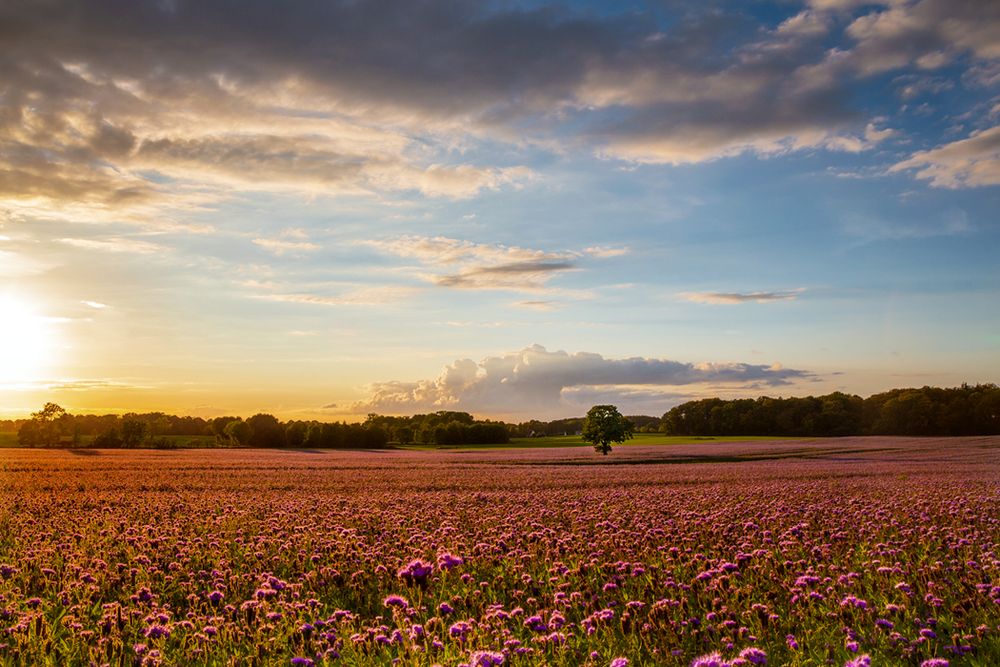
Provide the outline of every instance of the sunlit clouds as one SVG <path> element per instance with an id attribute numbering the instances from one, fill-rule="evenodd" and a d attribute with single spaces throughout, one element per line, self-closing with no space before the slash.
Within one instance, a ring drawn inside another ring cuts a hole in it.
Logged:
<path id="1" fill-rule="evenodd" d="M 725 392 L 879 391 L 914 376 L 923 384 L 993 381 L 999 372 L 996 249 L 1000 243 L 1000 4 L 973 0 L 813 0 L 791 3 L 642 3 L 328 2 L 96 1 L 85 4 L 10 2 L 0 7 L 0 63 L 0 293 L 12 299 L 1 324 L 5 383 L 0 412 L 16 415 L 50 395 L 76 409 L 253 412 L 336 418 L 370 410 L 474 409 L 487 416 L 501 412 L 575 414 L 598 399 L 657 414 L 686 397 Z M 639 368 L 659 368 L 655 381 L 635 378 Z M 775 359 L 798 372 L 771 369 Z"/>

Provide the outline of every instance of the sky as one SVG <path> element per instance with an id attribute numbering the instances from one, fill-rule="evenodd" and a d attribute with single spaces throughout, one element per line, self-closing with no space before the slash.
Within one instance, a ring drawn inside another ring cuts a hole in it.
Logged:
<path id="1" fill-rule="evenodd" d="M 895 387 L 997 382 L 1000 374 L 1000 5 L 990 0 L 658 2 L 471 2 L 456 0 L 259 2 L 103 0 L 81 3 L 13 1 L 0 4 L 0 416 L 22 416 L 53 400 L 72 412 L 160 411 L 201 416 L 269 412 L 285 419 L 349 420 L 368 413 L 407 414 L 448 409 L 513 420 L 581 415 L 593 404 L 612 403 L 628 414 L 660 414 L 682 401 L 708 396 L 815 395 L 838 390 L 865 395 Z"/>

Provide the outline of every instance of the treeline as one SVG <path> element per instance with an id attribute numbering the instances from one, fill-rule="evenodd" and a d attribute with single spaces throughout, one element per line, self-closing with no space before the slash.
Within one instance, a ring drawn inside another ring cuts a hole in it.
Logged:
<path id="1" fill-rule="evenodd" d="M 365 422 L 368 426 L 384 430 L 392 440 L 403 445 L 413 444 L 439 445 L 443 446 L 473 444 L 504 444 L 510 441 L 510 433 L 508 425 L 503 422 L 484 420 L 476 421 L 470 413 L 450 411 L 439 411 L 431 414 L 420 414 L 412 416 L 389 416 L 370 414 Z"/>
<path id="2" fill-rule="evenodd" d="M 151 447 L 176 447 L 184 437 L 199 439 L 194 446 L 305 448 L 311 449 L 384 448 L 394 444 L 442 446 L 507 443 L 511 438 L 581 435 L 583 417 L 548 421 L 532 420 L 516 424 L 476 419 L 467 412 L 442 411 L 405 417 L 371 414 L 361 423 L 298 421 L 282 422 L 272 415 L 261 413 L 248 418 L 225 416 L 207 419 L 154 412 L 119 415 L 73 415 L 50 402 L 27 420 L 0 420 L 0 432 L 17 432 L 19 445 L 30 447 L 72 446 L 110 448 Z M 787 436 L 924 435 L 952 436 L 1000 434 L 1000 388 L 995 384 L 964 385 L 954 388 L 929 387 L 891 390 L 865 398 L 839 392 L 822 396 L 723 400 L 714 398 L 686 402 L 657 417 L 639 415 L 627 416 L 637 433 L 659 432 L 674 435 L 697 436 Z"/>
<path id="3" fill-rule="evenodd" d="M 705 435 L 720 436 L 743 435 L 780 436 L 922 435 L 953 436 L 1000 434 L 1000 387 L 994 384 L 965 385 L 955 388 L 929 387 L 891 390 L 864 398 L 839 392 L 817 397 L 769 398 L 724 400 L 716 398 L 691 401 L 680 405 L 663 414 L 660 431 L 674 435 Z"/>
<path id="4" fill-rule="evenodd" d="M 380 449 L 395 443 L 404 445 L 414 443 L 433 445 L 482 444 L 505 443 L 509 441 L 507 426 L 501 422 L 475 420 L 469 413 L 444 411 L 410 417 L 389 417 L 372 414 L 362 423 L 304 421 L 294 420 L 282 422 L 272 415 L 261 413 L 245 419 L 237 416 L 224 416 L 208 419 L 168 415 L 160 412 L 98 415 L 73 415 L 54 403 L 47 403 L 39 412 L 33 413 L 30 419 L 0 421 L 0 430 L 17 432 L 19 445 L 27 447 L 174 448 L 186 437 L 199 439 L 198 445 L 206 446 L 209 442 L 219 447 L 307 448 L 312 449 Z"/>

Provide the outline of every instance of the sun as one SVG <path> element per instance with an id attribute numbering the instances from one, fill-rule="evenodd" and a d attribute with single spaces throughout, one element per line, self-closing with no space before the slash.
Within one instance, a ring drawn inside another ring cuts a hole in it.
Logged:
<path id="1" fill-rule="evenodd" d="M 27 302 L 12 295 L 0 293 L 0 384 L 13 384 L 40 379 L 39 377 L 50 364 L 53 351 L 52 336 L 47 319 L 40 314 Z"/>

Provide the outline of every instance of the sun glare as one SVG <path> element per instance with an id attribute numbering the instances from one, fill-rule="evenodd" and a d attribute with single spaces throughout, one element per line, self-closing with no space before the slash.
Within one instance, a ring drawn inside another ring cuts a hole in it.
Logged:
<path id="1" fill-rule="evenodd" d="M 49 364 L 51 360 L 52 348 L 51 332 L 45 317 L 24 301 L 13 296 L 0 294 L 0 384 L 9 384 L 36 380 Z"/>

